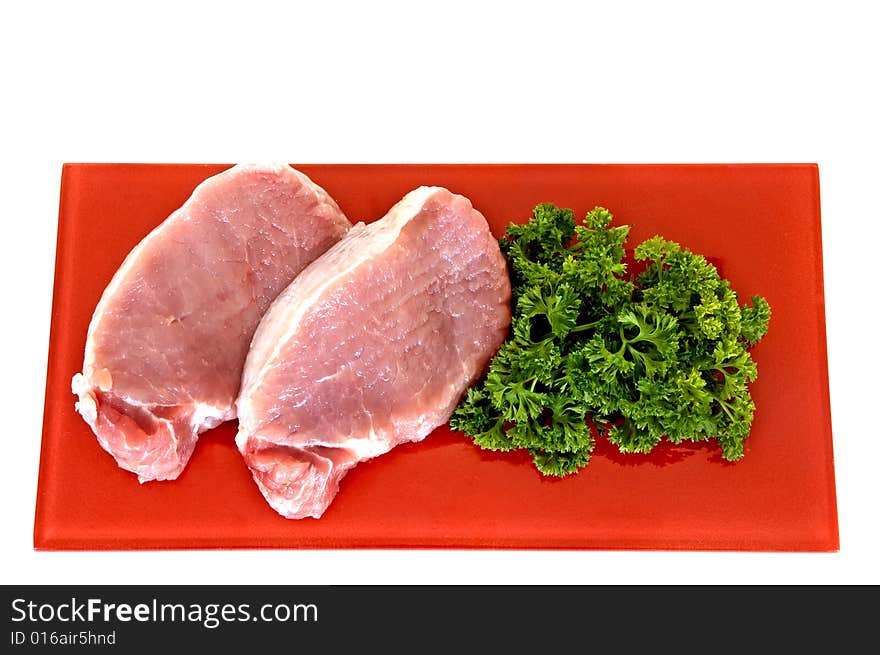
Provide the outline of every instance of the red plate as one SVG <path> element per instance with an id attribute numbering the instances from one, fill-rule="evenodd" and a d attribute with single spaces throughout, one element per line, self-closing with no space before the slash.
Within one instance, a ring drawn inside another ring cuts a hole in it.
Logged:
<path id="1" fill-rule="evenodd" d="M 649 456 L 622 455 L 600 443 L 588 468 L 563 480 L 540 477 L 525 456 L 490 454 L 443 427 L 421 443 L 406 445 L 358 467 L 343 480 L 340 492 L 321 520 L 289 521 L 278 516 L 263 500 L 233 444 L 234 422 L 203 435 L 185 473 L 176 481 L 139 484 L 133 475 L 118 468 L 75 412 L 70 377 L 80 370 L 88 321 L 102 291 L 128 250 L 185 200 L 198 183 L 226 165 L 153 165 L 67 164 L 63 169 L 55 284 L 44 423 L 34 537 L 37 549 L 456 547 L 833 551 L 839 547 L 826 358 L 818 170 L 811 165 L 298 165 L 334 197 L 351 220 L 374 221 L 408 191 L 422 184 L 441 185 L 471 198 L 499 235 L 508 221 L 525 221 L 536 203 L 547 201 L 573 208 L 580 217 L 598 203 L 612 210 L 618 223 L 633 224 L 630 247 L 657 232 L 713 259 L 743 299 L 761 292 L 774 309 L 769 335 L 753 349 L 760 376 L 751 389 L 758 409 L 743 461 L 724 463 L 715 445 L 661 445 Z"/>

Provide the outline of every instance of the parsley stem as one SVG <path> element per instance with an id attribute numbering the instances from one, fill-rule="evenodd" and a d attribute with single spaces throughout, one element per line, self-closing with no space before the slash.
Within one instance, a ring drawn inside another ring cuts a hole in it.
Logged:
<path id="1" fill-rule="evenodd" d="M 569 333 L 581 332 L 591 328 L 601 323 L 603 319 L 598 320 L 590 323 L 579 325 L 569 330 Z"/>

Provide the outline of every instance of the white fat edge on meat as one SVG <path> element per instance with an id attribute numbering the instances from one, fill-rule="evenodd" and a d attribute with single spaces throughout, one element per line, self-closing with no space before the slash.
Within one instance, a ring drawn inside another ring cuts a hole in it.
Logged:
<path id="1" fill-rule="evenodd" d="M 97 403 L 92 392 L 93 386 L 84 374 L 78 373 L 73 376 L 71 385 L 72 393 L 79 397 L 75 404 L 75 408 L 89 426 L 94 428 L 97 417 Z"/>
<path id="2" fill-rule="evenodd" d="M 274 301 L 264 316 L 254 335 L 244 369 L 240 394 L 236 402 L 241 428 L 235 441 L 242 450 L 247 439 L 247 426 L 251 421 L 250 396 L 262 383 L 265 376 L 279 356 L 283 347 L 296 332 L 303 318 L 320 300 L 326 291 L 345 278 L 363 263 L 383 252 L 395 242 L 404 226 L 418 215 L 428 198 L 443 188 L 422 186 L 410 192 L 383 217 L 369 225 L 358 223 L 338 242 L 310 264 Z M 322 264 L 329 261 L 338 264 L 330 274 Z M 358 242 L 369 237 L 368 247 L 358 247 Z M 272 336 L 283 329 L 280 339 Z"/>
<path id="3" fill-rule="evenodd" d="M 392 418 L 393 429 L 376 431 L 372 426 L 366 436 L 349 438 L 341 441 L 332 441 L 315 438 L 293 444 L 288 444 L 270 439 L 266 439 L 257 434 L 251 434 L 241 428 L 235 438 L 238 449 L 244 454 L 248 443 L 251 439 L 271 445 L 288 446 L 292 448 L 305 449 L 319 447 L 348 450 L 356 455 L 359 462 L 383 455 L 402 443 L 421 441 L 437 428 L 447 421 L 457 403 L 453 402 L 433 412 L 423 413 L 416 417 L 404 420 Z"/>
<path id="4" fill-rule="evenodd" d="M 81 373 L 77 373 L 72 380 L 72 392 L 80 398 L 75 404 L 75 409 L 92 429 L 97 419 L 97 401 L 94 394 L 96 388 L 103 391 L 109 390 L 96 385 Z M 193 402 L 194 408 L 190 424 L 198 427 L 203 431 L 214 428 L 224 422 L 235 418 L 234 407 L 225 407 L 216 406 L 206 402 Z M 135 406 L 149 410 L 157 405 L 153 403 L 147 403 L 135 398 L 123 395 L 120 399 L 130 406 Z M 171 425 L 167 419 L 155 417 L 157 421 Z"/>
<path id="5" fill-rule="evenodd" d="M 167 227 L 179 220 L 185 220 L 191 207 L 198 202 L 206 189 L 242 172 L 265 172 L 278 174 L 291 173 L 303 184 L 307 186 L 326 203 L 338 210 L 337 205 L 324 190 L 303 173 L 285 163 L 271 162 L 265 163 L 237 164 L 215 175 L 209 177 L 197 185 L 186 201 L 148 234 L 130 251 L 107 285 L 93 313 L 88 327 L 82 373 L 77 373 L 72 380 L 72 391 L 81 399 L 76 405 L 83 417 L 88 418 L 80 409 L 93 414 L 92 422 L 96 408 L 91 389 L 96 387 L 103 391 L 109 391 L 112 385 L 112 378 L 106 382 L 101 382 L 104 377 L 110 378 L 110 371 L 95 371 L 94 336 L 109 304 L 131 269 L 135 267 L 141 255 L 154 240 L 160 237 Z M 235 417 L 234 407 L 223 412 L 224 421 Z M 218 412 L 206 408 L 202 413 L 206 417 L 219 417 Z M 144 405 L 134 399 L 125 397 L 127 403 Z"/>
<path id="6" fill-rule="evenodd" d="M 395 432 L 409 435 L 404 439 L 398 439 L 396 433 L 392 440 L 381 436 L 371 428 L 368 438 L 352 438 L 346 441 L 334 443 L 311 441 L 306 444 L 297 444 L 294 448 L 322 447 L 346 449 L 355 452 L 357 460 L 344 464 L 344 469 L 350 469 L 358 463 L 384 454 L 403 442 L 418 442 L 428 436 L 434 429 L 447 421 L 451 410 L 444 413 L 423 414 L 412 420 L 395 422 Z M 254 480 L 269 505 L 279 514 L 288 518 L 320 518 L 330 503 L 319 503 L 316 509 L 304 513 L 302 493 L 294 498 L 286 498 L 266 486 L 259 477 L 254 476 Z M 311 493 L 310 497 L 323 497 L 332 475 L 320 476 L 317 493 Z M 242 452 L 248 437 L 239 442 L 240 431 L 235 440 Z M 251 435 L 257 442 L 264 441 L 260 437 Z M 324 460 L 328 459 L 314 453 L 310 453 Z M 333 461 L 329 460 L 331 471 L 334 466 Z M 270 440 L 267 444 L 276 445 Z"/>

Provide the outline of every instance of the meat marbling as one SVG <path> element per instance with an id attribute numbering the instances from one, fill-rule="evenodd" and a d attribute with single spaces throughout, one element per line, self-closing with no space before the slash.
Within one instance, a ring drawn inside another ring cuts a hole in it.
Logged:
<path id="1" fill-rule="evenodd" d="M 421 187 L 409 193 L 381 219 L 369 225 L 357 224 L 344 238 L 304 270 L 274 302 L 258 327 L 246 362 L 238 406 L 239 427 L 236 442 L 258 486 L 271 507 L 287 518 L 320 517 L 337 493 L 340 480 L 356 463 L 385 453 L 400 443 L 420 440 L 447 421 L 466 388 L 478 378 L 507 335 L 510 319 L 510 285 L 505 260 L 484 218 L 466 198 L 439 187 Z"/>
<path id="2" fill-rule="evenodd" d="M 122 469 L 136 473 L 140 481 L 174 479 L 181 473 L 192 453 L 200 433 L 235 417 L 235 402 L 250 341 L 264 311 L 302 269 L 340 239 L 352 226 L 329 195 L 302 173 L 285 164 L 257 165 L 239 164 L 202 182 L 188 200 L 132 250 L 107 286 L 95 310 L 88 331 L 82 372 L 73 377 L 72 388 L 79 399 L 75 407 Z"/>

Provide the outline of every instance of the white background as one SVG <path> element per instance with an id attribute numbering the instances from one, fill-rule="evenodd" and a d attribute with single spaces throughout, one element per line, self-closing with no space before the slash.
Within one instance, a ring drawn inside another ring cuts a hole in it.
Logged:
<path id="1" fill-rule="evenodd" d="M 878 39 L 870 2 L 602 3 L 517 2 L 361 3 L 184 3 L 6 3 L 0 17 L 0 130 L 2 207 L 3 399 L 0 583 L 752 583 L 878 583 L 880 428 L 877 375 L 878 131 Z M 306 551 L 230 552 L 35 553 L 31 543 L 44 389 L 60 169 L 63 161 L 230 162 L 256 159 L 320 162 L 819 162 L 821 175 L 828 339 L 841 552 L 829 554 L 638 552 Z"/>

